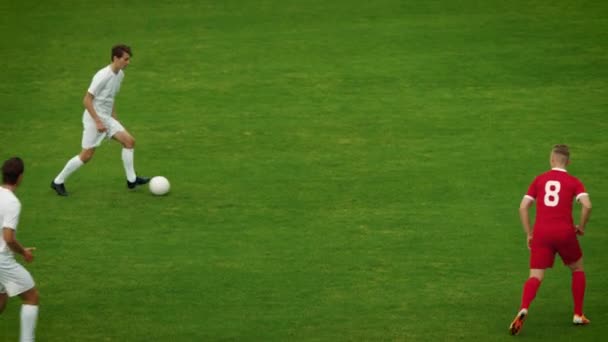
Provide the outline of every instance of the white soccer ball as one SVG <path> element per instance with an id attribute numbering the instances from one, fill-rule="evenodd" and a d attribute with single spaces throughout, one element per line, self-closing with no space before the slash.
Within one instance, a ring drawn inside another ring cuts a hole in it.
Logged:
<path id="1" fill-rule="evenodd" d="M 150 192 L 155 195 L 159 196 L 164 195 L 168 193 L 170 189 L 170 184 L 167 178 L 166 178 L 162 176 L 155 176 L 150 180 L 149 185 Z"/>

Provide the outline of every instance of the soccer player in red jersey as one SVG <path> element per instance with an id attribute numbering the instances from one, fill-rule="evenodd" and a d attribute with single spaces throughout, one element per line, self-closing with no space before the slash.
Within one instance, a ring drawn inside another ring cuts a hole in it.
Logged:
<path id="1" fill-rule="evenodd" d="M 555 145 L 551 151 L 550 162 L 552 169 L 536 177 L 530 186 L 520 205 L 519 212 L 522 225 L 527 237 L 527 242 L 530 253 L 530 275 L 524 285 L 520 310 L 511 324 L 509 330 L 512 335 L 517 335 L 520 331 L 527 316 L 529 307 L 536 295 L 544 276 L 545 269 L 553 267 L 555 253 L 559 254 L 562 260 L 572 271 L 572 292 L 574 303 L 574 310 L 573 323 L 577 325 L 585 325 L 590 323 L 583 313 L 583 303 L 586 284 L 586 280 L 583 265 L 583 258 L 577 235 L 584 235 L 586 225 L 589 219 L 592 205 L 581 181 L 567 173 L 566 167 L 569 163 L 569 148 L 565 145 Z M 574 225 L 572 214 L 572 206 L 575 199 L 582 205 L 579 225 Z M 532 230 L 529 218 L 529 209 L 536 200 L 536 219 Z"/>

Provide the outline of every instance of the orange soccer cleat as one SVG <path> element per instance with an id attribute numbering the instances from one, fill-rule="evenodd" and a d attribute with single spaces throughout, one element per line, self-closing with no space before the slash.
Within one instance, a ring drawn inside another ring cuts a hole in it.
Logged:
<path id="1" fill-rule="evenodd" d="M 521 330 L 528 313 L 527 309 L 521 309 L 516 316 L 512 322 L 509 328 L 509 331 L 511 335 L 518 335 Z"/>
<path id="2" fill-rule="evenodd" d="M 590 319 L 586 318 L 584 314 L 582 315 L 574 315 L 573 320 L 573 324 L 576 325 L 586 325 L 590 323 Z"/>

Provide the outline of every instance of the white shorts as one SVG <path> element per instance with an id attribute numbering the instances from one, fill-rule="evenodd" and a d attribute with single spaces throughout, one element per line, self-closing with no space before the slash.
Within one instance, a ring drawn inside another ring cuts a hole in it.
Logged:
<path id="1" fill-rule="evenodd" d="M 0 257 L 0 293 L 7 293 L 9 297 L 15 296 L 34 288 L 35 284 L 31 274 L 20 264 L 11 258 Z"/>
<path id="2" fill-rule="evenodd" d="M 98 132 L 95 122 L 89 114 L 86 111 L 83 116 L 83 124 L 82 147 L 84 149 L 94 148 L 99 146 L 103 140 L 105 138 L 109 139 L 117 133 L 121 131 L 125 131 L 125 128 L 117 120 L 112 117 L 100 117 L 103 123 L 107 130 L 104 132 Z"/>

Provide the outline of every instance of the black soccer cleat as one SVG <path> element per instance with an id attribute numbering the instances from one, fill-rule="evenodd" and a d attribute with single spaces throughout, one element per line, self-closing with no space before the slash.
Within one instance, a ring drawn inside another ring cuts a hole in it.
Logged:
<path id="1" fill-rule="evenodd" d="M 129 182 L 127 179 L 127 186 L 129 189 L 133 189 L 137 186 L 140 185 L 144 185 L 150 182 L 150 178 L 146 177 L 142 177 L 136 176 L 136 180 L 133 182 Z"/>
<path id="2" fill-rule="evenodd" d="M 59 196 L 68 196 L 67 190 L 66 189 L 64 183 L 58 184 L 53 181 L 55 180 L 53 180 L 50 186 Z"/>

